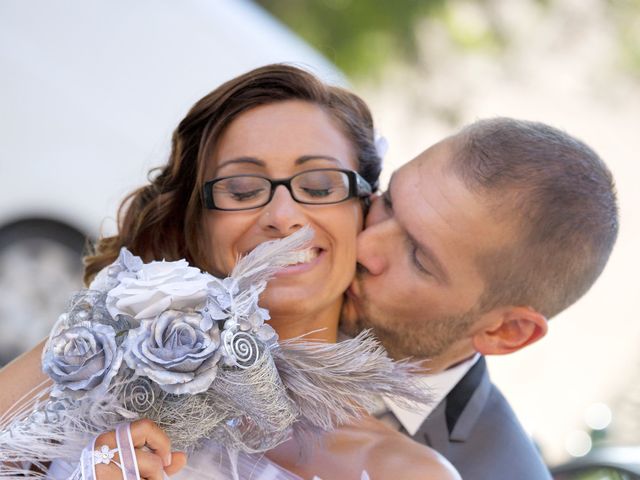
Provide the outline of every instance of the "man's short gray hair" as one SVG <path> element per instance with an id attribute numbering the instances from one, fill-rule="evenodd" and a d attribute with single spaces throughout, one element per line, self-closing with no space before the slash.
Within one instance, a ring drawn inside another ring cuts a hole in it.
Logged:
<path id="1" fill-rule="evenodd" d="M 484 311 L 503 305 L 531 306 L 549 319 L 571 305 L 587 291 L 601 273 L 611 253 L 618 231 L 618 211 L 614 184 L 611 173 L 597 154 L 583 142 L 557 129 L 541 123 L 504 118 L 476 121 L 453 137 L 455 153 L 450 166 L 470 190 L 489 200 L 495 221 L 508 221 L 516 233 L 516 239 L 511 248 L 497 250 L 477 259 L 487 284 L 480 304 Z"/>

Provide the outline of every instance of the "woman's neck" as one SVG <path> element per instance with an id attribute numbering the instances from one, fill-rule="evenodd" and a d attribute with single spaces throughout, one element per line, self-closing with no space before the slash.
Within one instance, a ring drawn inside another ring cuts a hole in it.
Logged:
<path id="1" fill-rule="evenodd" d="M 337 339 L 338 326 L 342 303 L 342 298 L 322 310 L 317 312 L 292 311 L 288 308 L 287 312 L 279 312 L 276 310 L 270 310 L 271 319 L 267 322 L 277 331 L 280 339 L 288 339 L 303 336 L 307 340 L 322 341 L 335 343 Z"/>

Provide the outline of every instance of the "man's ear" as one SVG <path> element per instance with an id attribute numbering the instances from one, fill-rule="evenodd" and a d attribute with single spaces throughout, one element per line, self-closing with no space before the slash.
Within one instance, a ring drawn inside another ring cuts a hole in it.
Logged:
<path id="1" fill-rule="evenodd" d="M 489 312 L 483 316 L 485 321 L 480 323 L 487 326 L 475 333 L 472 340 L 475 349 L 480 353 L 498 355 L 511 353 L 519 350 L 537 341 L 546 335 L 548 328 L 548 320 L 541 314 L 530 307 L 508 307 Z"/>

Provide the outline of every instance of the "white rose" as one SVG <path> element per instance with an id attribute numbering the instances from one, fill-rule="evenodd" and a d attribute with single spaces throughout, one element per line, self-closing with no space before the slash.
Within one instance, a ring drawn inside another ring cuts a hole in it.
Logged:
<path id="1" fill-rule="evenodd" d="M 207 285 L 213 278 L 208 274 L 202 273 L 199 269 L 190 266 L 185 259 L 173 262 L 157 261 L 142 265 L 140 269 L 133 274 L 124 275 L 119 278 L 120 283 L 107 293 L 107 309 L 114 319 L 119 314 L 129 315 L 138 320 L 155 317 L 167 310 L 171 309 L 175 310 L 200 308 L 204 305 L 207 295 Z"/>

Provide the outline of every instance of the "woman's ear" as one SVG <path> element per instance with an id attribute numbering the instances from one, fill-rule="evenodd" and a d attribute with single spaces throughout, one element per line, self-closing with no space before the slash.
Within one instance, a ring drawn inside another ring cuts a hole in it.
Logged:
<path id="1" fill-rule="evenodd" d="M 548 320 L 541 314 L 530 307 L 508 307 L 487 314 L 492 319 L 486 322 L 487 326 L 475 333 L 472 340 L 474 347 L 479 353 L 487 355 L 500 355 L 515 352 L 537 341 L 546 335 L 548 328 Z"/>

